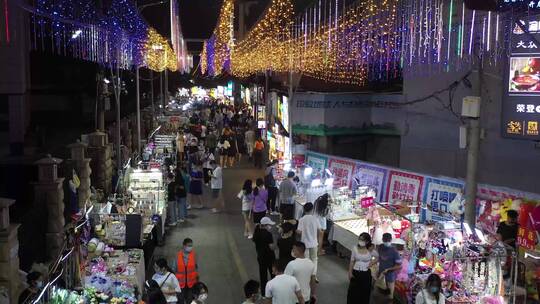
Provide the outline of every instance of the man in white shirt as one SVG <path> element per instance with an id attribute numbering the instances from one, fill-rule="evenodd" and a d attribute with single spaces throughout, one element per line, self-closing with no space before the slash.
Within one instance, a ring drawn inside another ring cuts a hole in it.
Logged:
<path id="1" fill-rule="evenodd" d="M 318 255 L 318 237 L 319 233 L 322 229 L 320 222 L 313 214 L 314 205 L 308 202 L 304 206 L 304 216 L 299 220 L 298 225 L 297 231 L 301 236 L 301 241 L 305 244 L 307 251 L 307 257 L 314 263 L 315 267 L 315 274 L 317 273 Z"/>
<path id="2" fill-rule="evenodd" d="M 224 211 L 224 200 L 221 192 L 223 186 L 223 182 L 222 167 L 217 164 L 215 160 L 211 160 L 210 163 L 213 169 L 211 173 L 211 181 L 212 197 L 214 201 L 214 206 L 218 206 L 220 208 L 213 208 L 211 212 L 216 213 Z"/>
<path id="3" fill-rule="evenodd" d="M 283 273 L 286 266 L 286 261 L 282 260 L 276 260 L 273 265 L 274 278 L 266 284 L 265 294 L 266 300 L 266 304 L 305 304 L 299 283 L 294 277 Z"/>
<path id="4" fill-rule="evenodd" d="M 296 242 L 293 246 L 293 255 L 296 259 L 288 263 L 284 273 L 292 276 L 296 278 L 299 283 L 301 289 L 302 295 L 304 299 L 306 304 L 310 304 L 311 299 L 315 299 L 315 288 L 316 284 L 315 271 L 315 266 L 313 262 L 309 259 L 305 257 L 305 252 L 306 248 L 304 242 Z"/>

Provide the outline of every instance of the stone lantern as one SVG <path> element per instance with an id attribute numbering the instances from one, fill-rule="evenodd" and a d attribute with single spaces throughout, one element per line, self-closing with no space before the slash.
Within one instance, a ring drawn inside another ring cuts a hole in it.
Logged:
<path id="1" fill-rule="evenodd" d="M 39 175 L 38 182 L 34 183 L 35 200 L 36 205 L 45 205 L 48 215 L 47 221 L 46 242 L 47 257 L 51 260 L 57 257 L 60 253 L 64 235 L 64 227 L 65 223 L 64 214 L 64 206 L 63 197 L 64 199 L 63 184 L 64 178 L 58 178 L 58 166 L 63 160 L 48 155 L 34 163 L 38 166 Z"/>

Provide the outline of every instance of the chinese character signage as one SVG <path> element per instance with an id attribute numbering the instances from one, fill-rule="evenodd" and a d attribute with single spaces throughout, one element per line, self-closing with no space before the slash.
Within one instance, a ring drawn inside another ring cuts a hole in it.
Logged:
<path id="1" fill-rule="evenodd" d="M 522 227 L 518 227 L 518 234 L 517 239 L 516 241 L 518 246 L 529 250 L 533 250 L 535 248 L 537 240 L 536 233 L 534 230 Z"/>
<path id="2" fill-rule="evenodd" d="M 419 201 L 422 188 L 423 187 L 424 177 L 419 175 L 398 171 L 390 171 L 387 185 L 387 189 L 386 200 L 391 204 L 397 201 Z"/>
<path id="3" fill-rule="evenodd" d="M 327 168 L 328 159 L 327 156 L 320 154 L 311 152 L 307 152 L 307 165 L 313 168 L 313 172 L 314 174 L 318 174 L 322 172 L 323 170 Z"/>
<path id="4" fill-rule="evenodd" d="M 430 207 L 431 212 L 423 208 L 421 215 L 421 220 L 441 221 L 450 220 L 449 207 L 450 204 L 454 199 L 458 193 L 463 193 L 464 185 L 462 182 L 453 180 L 447 180 L 429 177 L 426 178 L 423 197 L 423 203 Z"/>
<path id="5" fill-rule="evenodd" d="M 355 172 L 352 179 L 352 185 L 354 190 L 359 186 L 368 186 L 372 188 L 376 191 L 378 201 L 384 201 L 384 188 L 386 181 L 388 170 L 385 168 L 372 165 L 364 163 L 356 163 Z"/>
<path id="6" fill-rule="evenodd" d="M 361 208 L 368 208 L 374 205 L 374 198 L 372 197 L 365 197 L 367 198 L 362 198 L 360 201 Z"/>
<path id="7" fill-rule="evenodd" d="M 329 161 L 328 169 L 332 172 L 334 180 L 334 187 L 349 187 L 354 169 L 355 163 L 351 161 L 333 158 L 332 157 Z"/>
<path id="8" fill-rule="evenodd" d="M 515 20 L 511 33 L 511 40 L 512 46 L 505 80 L 507 85 L 503 97 L 502 111 L 501 132 L 503 137 L 532 140 L 540 140 L 539 124 L 540 120 L 540 42 L 540 15 L 530 16 L 520 17 Z M 524 2 L 519 0 L 508 0 L 512 2 Z M 534 3 L 535 7 L 540 0 L 539 0 Z"/>
<path id="9" fill-rule="evenodd" d="M 499 0 L 499 4 L 502 9 L 514 9 L 514 11 L 518 11 L 520 10 L 525 11 L 540 10 L 540 0 Z"/>

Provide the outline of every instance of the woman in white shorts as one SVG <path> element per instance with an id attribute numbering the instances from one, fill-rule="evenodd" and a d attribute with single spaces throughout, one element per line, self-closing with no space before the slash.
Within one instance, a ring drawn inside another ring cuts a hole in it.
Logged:
<path id="1" fill-rule="evenodd" d="M 253 191 L 253 186 L 252 180 L 249 179 L 245 181 L 241 191 L 239 192 L 237 197 L 242 200 L 242 213 L 244 220 L 244 236 L 251 239 L 253 235 L 252 212 L 253 198 L 254 200 Z"/>

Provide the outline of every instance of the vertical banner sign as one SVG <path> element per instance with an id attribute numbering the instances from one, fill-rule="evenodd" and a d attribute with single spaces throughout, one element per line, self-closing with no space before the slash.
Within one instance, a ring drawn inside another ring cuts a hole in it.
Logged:
<path id="1" fill-rule="evenodd" d="M 358 186 L 367 186 L 373 188 L 376 192 L 377 195 L 376 198 L 379 201 L 383 201 L 384 199 L 386 180 L 389 171 L 385 168 L 372 165 L 364 163 L 357 162 L 355 166 L 355 171 L 352 180 L 352 186 L 354 191 Z"/>
<path id="2" fill-rule="evenodd" d="M 340 159 L 334 158 L 330 158 L 328 168 L 333 175 L 334 181 L 334 187 L 349 187 L 351 183 L 352 176 L 354 169 L 355 163 L 351 161 Z"/>
<path id="3" fill-rule="evenodd" d="M 503 96 L 501 133 L 505 137 L 530 140 L 540 140 L 540 100 L 539 102 L 540 91 L 540 15 L 536 15 L 522 16 L 516 15 L 510 33 L 511 53 L 507 67 L 505 71 L 505 88 Z M 534 4 L 534 9 L 540 2 L 540 1 L 535 0 L 531 1 L 518 1 L 523 4 L 525 3 Z"/>
<path id="4" fill-rule="evenodd" d="M 399 171 L 395 171 L 391 170 L 389 174 L 388 182 L 387 187 L 386 199 L 389 203 L 393 204 L 397 201 L 419 201 L 422 188 L 424 180 L 424 177 L 419 175 Z"/>
<path id="5" fill-rule="evenodd" d="M 313 173 L 315 174 L 319 174 L 327 168 L 328 159 L 327 156 L 311 152 L 307 152 L 307 165 L 313 168 Z"/>
<path id="6" fill-rule="evenodd" d="M 524 248 L 528 250 L 532 250 L 535 248 L 537 240 L 535 231 L 524 227 L 518 227 L 517 245 L 520 247 Z"/>
<path id="7" fill-rule="evenodd" d="M 421 221 L 425 221 L 427 219 L 437 222 L 451 219 L 449 212 L 449 206 L 458 193 L 463 193 L 464 185 L 462 182 L 428 177 L 425 181 L 425 185 L 423 193 L 423 201 L 422 203 L 424 207 L 429 206 L 432 210 L 430 214 L 426 213 L 431 211 L 429 211 L 424 208 L 422 210 L 421 217 Z"/>

